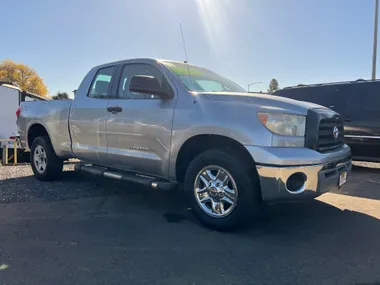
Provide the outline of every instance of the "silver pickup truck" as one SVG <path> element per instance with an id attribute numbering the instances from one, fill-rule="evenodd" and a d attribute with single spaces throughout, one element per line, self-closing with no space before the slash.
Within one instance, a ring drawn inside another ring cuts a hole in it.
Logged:
<path id="1" fill-rule="evenodd" d="M 74 100 L 69 100 L 22 103 L 19 111 L 18 124 L 20 139 L 23 146 L 31 149 L 31 164 L 35 176 L 41 180 L 54 180 L 61 175 L 64 159 L 77 158 L 84 162 L 76 166 L 76 170 L 115 179 L 144 184 L 157 190 L 184 189 L 196 217 L 208 226 L 218 229 L 231 229 L 241 224 L 249 214 L 257 212 L 262 201 L 296 200 L 314 198 L 328 191 L 340 188 L 346 181 L 351 168 L 351 149 L 344 143 L 343 124 L 338 114 L 322 106 L 269 95 L 249 93 L 231 81 L 206 69 L 180 62 L 148 59 L 135 59 L 105 64 L 94 68 L 86 75 L 78 89 Z"/>

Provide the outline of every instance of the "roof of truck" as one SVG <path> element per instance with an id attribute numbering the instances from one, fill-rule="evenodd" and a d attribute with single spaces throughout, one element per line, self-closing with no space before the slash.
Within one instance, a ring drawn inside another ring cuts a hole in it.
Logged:
<path id="1" fill-rule="evenodd" d="M 186 63 L 188 62 L 171 60 L 163 59 L 145 58 L 134 58 L 132 59 L 128 59 L 122 60 L 106 63 L 93 67 L 98 69 L 98 68 L 112 65 L 116 65 L 120 64 L 138 62 L 153 62 L 151 63 L 163 62 L 182 63 Z M 190 62 L 189 65 L 191 65 Z"/>
<path id="2" fill-rule="evenodd" d="M 299 84 L 295 86 L 291 86 L 285 87 L 279 90 L 301 88 L 315 87 L 319 87 L 333 85 L 353 84 L 367 83 L 380 82 L 380 80 L 378 79 L 374 80 L 370 80 L 358 79 L 354 81 L 349 81 L 333 82 L 327 83 L 309 84 Z"/>
<path id="3" fill-rule="evenodd" d="M 106 66 L 115 65 L 121 64 L 129 62 L 138 62 L 142 61 L 151 62 L 158 62 L 158 60 L 157 59 L 147 58 L 135 58 L 131 59 L 127 59 L 111 62 L 106 63 L 95 66 L 94 68 L 98 68 Z"/>

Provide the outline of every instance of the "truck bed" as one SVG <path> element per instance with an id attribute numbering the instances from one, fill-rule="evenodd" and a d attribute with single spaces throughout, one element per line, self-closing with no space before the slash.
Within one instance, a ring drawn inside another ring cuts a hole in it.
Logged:
<path id="1" fill-rule="evenodd" d="M 50 100 L 48 101 L 24 102 L 21 105 L 21 113 L 18 119 L 18 130 L 22 146 L 26 149 L 31 148 L 28 144 L 28 135 L 25 130 L 31 131 L 33 126 L 36 127 L 39 125 L 43 126 L 47 131 L 55 151 L 58 156 L 66 157 L 71 157 L 71 143 L 68 123 L 70 110 L 73 100 Z"/>

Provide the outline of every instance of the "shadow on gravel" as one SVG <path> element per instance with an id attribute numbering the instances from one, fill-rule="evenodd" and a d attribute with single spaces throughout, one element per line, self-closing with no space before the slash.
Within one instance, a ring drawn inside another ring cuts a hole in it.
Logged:
<path id="1" fill-rule="evenodd" d="M 111 274 L 115 285 L 125 283 L 126 274 L 132 274 L 135 283 L 159 280 L 164 284 L 192 284 L 196 277 L 204 284 L 226 283 L 251 284 L 253 279 L 260 284 L 279 284 L 285 281 L 289 284 L 370 284 L 380 279 L 378 267 L 380 263 L 380 220 L 358 212 L 339 209 L 329 204 L 315 200 L 306 202 L 279 204 L 265 207 L 265 212 L 261 217 L 251 221 L 245 229 L 231 233 L 219 233 L 200 226 L 194 219 L 183 202 L 180 193 L 156 191 L 106 179 L 98 179 L 68 170 L 61 181 L 42 183 L 30 176 L 0 181 L 1 196 L 13 200 L 51 201 L 96 196 L 119 195 L 101 205 L 102 213 L 91 217 L 80 211 L 89 199 L 80 200 L 73 206 L 76 214 L 67 219 L 36 220 L 26 226 L 22 222 L 18 228 L 17 239 L 13 245 L 11 237 L 15 226 L 2 227 L 3 247 L 12 250 L 12 263 L 6 283 L 14 283 L 23 276 L 16 269 L 33 270 L 35 284 L 41 284 L 39 276 L 50 276 L 51 280 L 66 280 L 69 285 L 81 280 L 82 284 L 92 284 L 96 273 L 98 283 L 109 284 Z M 24 253 L 31 249 L 29 241 L 38 240 L 35 246 L 50 246 L 48 250 L 39 250 L 29 256 Z M 38 267 L 23 267 L 26 259 L 32 264 L 37 263 Z M 51 240 L 59 239 L 62 247 L 52 245 Z M 176 278 L 166 272 L 175 272 Z M 63 271 L 62 263 L 67 267 Z M 52 259 L 52 254 L 58 258 Z"/>
<path id="2" fill-rule="evenodd" d="M 171 191 L 167 192 L 157 191 L 148 188 L 122 181 L 117 181 L 101 177 L 98 177 L 82 173 L 78 173 L 74 171 L 64 171 L 60 180 L 48 182 L 43 182 L 36 179 L 33 175 L 0 180 L 0 203 L 29 202 L 48 202 L 83 198 L 90 197 L 103 197 L 105 200 L 100 202 L 103 204 L 108 196 L 116 196 L 114 195 L 125 196 L 128 200 L 132 194 L 136 203 L 143 204 L 150 208 L 158 208 L 161 202 L 164 205 L 180 205 L 182 200 L 178 191 Z"/>
<path id="3" fill-rule="evenodd" d="M 353 165 L 351 175 L 349 175 L 347 184 L 339 190 L 333 193 L 363 198 L 378 200 L 380 200 L 380 169 L 378 168 L 362 167 L 364 166 Z"/>
<path id="4" fill-rule="evenodd" d="M 125 207 L 129 204 L 137 205 L 141 208 L 156 211 L 169 223 L 181 223 L 189 220 L 198 224 L 187 207 L 182 195 L 177 191 L 155 191 L 145 187 L 141 187 L 128 183 L 90 176 L 72 171 L 65 171 L 61 180 L 50 182 L 40 182 L 32 176 L 8 179 L 0 182 L 0 202 L 5 203 L 28 201 L 35 202 L 54 201 L 92 197 L 120 196 L 120 202 L 113 206 L 108 203 L 106 207 Z M 368 237 L 374 237 L 373 242 L 377 241 L 376 237 L 380 236 L 380 220 L 361 213 L 347 210 L 343 211 L 329 204 L 315 200 L 305 202 L 281 203 L 265 207 L 262 215 L 254 220 L 244 229 L 233 234 L 253 236 L 262 235 L 278 238 L 287 237 L 283 242 L 292 243 L 314 239 L 321 235 L 338 234 L 342 238 L 341 242 L 346 243 L 350 242 L 355 243 L 355 239 L 362 240 L 361 245 L 368 246 Z M 375 196 L 371 199 L 380 199 L 380 195 Z"/>
<path id="5" fill-rule="evenodd" d="M 261 234 L 274 233 L 279 236 L 283 235 L 291 237 L 294 242 L 298 242 L 302 240 L 313 239 L 318 235 L 323 234 L 338 234 L 346 237 L 341 242 L 346 242 L 352 239 L 353 243 L 355 238 L 366 239 L 373 234 L 380 235 L 380 220 L 368 215 L 359 212 L 347 210 L 342 210 L 327 203 L 316 200 L 311 201 L 288 203 L 281 203 L 265 207 L 264 214 L 242 232 L 252 234 Z M 374 243 L 376 239 L 374 236 Z M 380 243 L 378 247 L 380 250 Z"/>
<path id="6" fill-rule="evenodd" d="M 33 176 L 26 176 L 1 180 L 0 181 L 0 203 L 27 202 L 38 202 L 63 200 L 108 195 L 117 195 L 117 190 L 115 192 L 114 181 L 105 180 L 94 177 L 90 177 L 71 171 L 64 171 L 61 179 L 56 181 L 48 182 L 43 182 L 38 180 Z"/>
<path id="7" fill-rule="evenodd" d="M 314 267 L 309 272 L 315 280 L 321 278 L 320 284 L 324 284 L 323 280 L 332 280 L 336 278 L 335 284 L 357 284 L 352 281 L 357 280 L 359 284 L 375 284 L 371 282 L 380 280 L 378 268 L 380 261 L 380 244 L 378 240 L 380 233 L 380 220 L 368 215 L 359 212 L 347 210 L 341 210 L 329 204 L 315 200 L 310 202 L 281 204 L 268 207 L 264 215 L 249 227 L 241 232 L 233 234 L 236 238 L 240 235 L 245 237 L 249 240 L 258 239 L 262 240 L 268 255 L 273 254 L 278 259 L 283 259 L 282 268 L 291 270 L 296 267 L 301 272 L 307 272 L 309 266 Z M 306 278 L 303 282 L 299 280 L 299 284 L 308 284 Z M 346 266 L 351 266 L 351 272 L 346 271 Z M 276 252 L 272 247 L 279 248 Z M 343 277 L 344 273 L 348 275 Z"/>
<path id="8" fill-rule="evenodd" d="M 177 191 L 157 191 L 124 182 L 90 176 L 72 171 L 65 171 L 61 180 L 50 182 L 40 182 L 32 176 L 8 179 L 0 181 L 0 203 L 57 201 L 90 197 L 97 197 L 120 196 L 117 206 L 107 203 L 106 207 L 126 207 L 129 203 L 141 208 L 155 211 L 168 223 L 182 223 L 188 221 L 198 224 L 187 207 L 182 194 Z M 244 229 L 234 234 L 250 235 L 248 236 L 267 235 L 277 238 L 284 236 L 290 238 L 286 242 L 291 243 L 313 239 L 322 234 L 332 234 L 342 236 L 342 243 L 353 242 L 358 239 L 363 241 L 362 245 L 367 246 L 369 242 L 362 239 L 380 236 L 380 221 L 370 216 L 356 212 L 347 210 L 343 211 L 329 204 L 315 200 L 305 202 L 281 203 L 270 206 L 265 206 L 263 214 Z M 358 186 L 356 181 L 349 181 L 352 185 L 348 184 L 344 189 L 348 188 L 344 194 L 349 195 L 357 191 L 364 193 L 363 189 L 351 189 L 353 185 Z M 379 191 L 373 187 L 371 196 L 367 191 L 367 198 L 380 199 L 380 195 L 374 195 Z M 377 237 L 372 241 L 377 243 Z"/>

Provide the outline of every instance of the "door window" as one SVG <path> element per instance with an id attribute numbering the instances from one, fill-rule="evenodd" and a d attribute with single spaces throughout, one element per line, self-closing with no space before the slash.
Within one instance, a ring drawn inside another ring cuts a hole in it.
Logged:
<path id="1" fill-rule="evenodd" d="M 364 115 L 370 117 L 375 118 L 379 112 L 378 107 L 380 103 L 380 97 L 378 96 L 380 89 L 380 82 L 363 82 L 365 83 L 350 84 L 346 85 L 344 90 L 342 90 L 341 94 L 342 100 L 346 101 L 346 107 L 348 115 L 360 116 Z"/>
<path id="2" fill-rule="evenodd" d="M 121 77 L 118 90 L 118 97 L 124 99 L 157 99 L 161 97 L 153 94 L 148 94 L 136 92 L 131 92 L 129 89 L 130 82 L 133 76 L 138 75 L 146 75 L 155 77 L 160 84 L 161 88 L 168 89 L 170 88 L 166 80 L 161 72 L 155 67 L 148 64 L 129 64 L 124 66 Z"/>
<path id="3" fill-rule="evenodd" d="M 91 85 L 88 97 L 95 98 L 106 98 L 110 97 L 110 85 L 115 68 L 116 67 L 113 66 L 104 68 L 98 70 Z"/>

